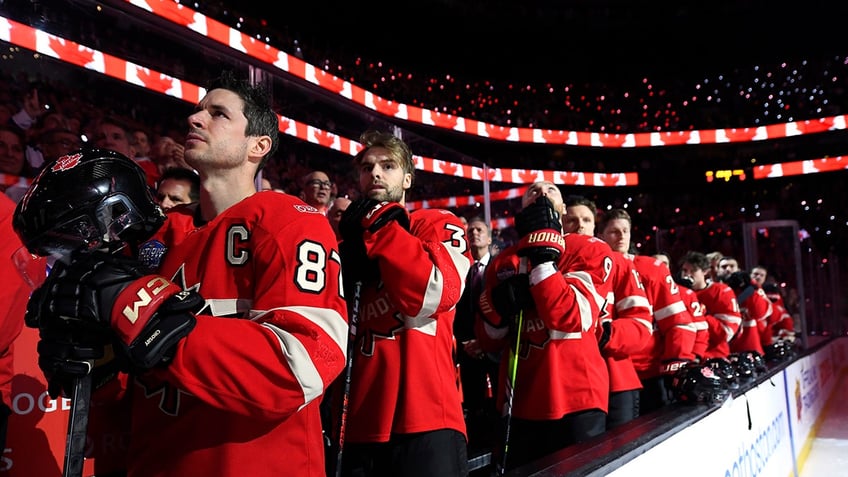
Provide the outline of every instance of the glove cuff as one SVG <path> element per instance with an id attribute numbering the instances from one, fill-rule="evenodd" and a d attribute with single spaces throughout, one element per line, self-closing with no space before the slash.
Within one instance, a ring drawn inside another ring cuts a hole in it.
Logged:
<path id="1" fill-rule="evenodd" d="M 547 261 L 536 265 L 531 270 L 529 274 L 529 282 L 532 287 L 543 281 L 549 277 L 559 273 L 553 261 Z"/>
<path id="2" fill-rule="evenodd" d="M 155 275 L 147 275 L 132 282 L 119 293 L 114 302 L 111 315 L 111 324 L 118 338 L 125 343 L 132 343 L 138 336 L 162 304 L 169 298 L 181 292 L 181 287 L 161 276 Z"/>
<path id="3" fill-rule="evenodd" d="M 562 252 L 565 248 L 565 243 L 562 233 L 554 229 L 544 229 L 533 231 L 522 237 L 519 243 L 519 248 L 549 248 L 558 249 Z"/>

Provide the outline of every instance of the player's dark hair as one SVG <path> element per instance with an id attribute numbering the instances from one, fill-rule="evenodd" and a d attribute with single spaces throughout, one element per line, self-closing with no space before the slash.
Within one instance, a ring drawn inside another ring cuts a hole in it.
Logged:
<path id="1" fill-rule="evenodd" d="M 200 179 L 198 174 L 194 171 L 190 169 L 182 167 L 170 167 L 165 169 L 157 182 L 157 188 L 165 179 L 184 180 L 190 183 L 189 197 L 194 203 L 200 200 Z"/>
<path id="2" fill-rule="evenodd" d="M 679 264 L 681 266 L 687 263 L 701 270 L 706 271 L 710 271 L 710 260 L 703 253 L 695 251 L 689 251 L 680 259 Z"/>
<path id="3" fill-rule="evenodd" d="M 616 208 L 609 211 L 603 214 L 599 222 L 597 230 L 602 231 L 606 229 L 608 224 L 613 220 L 619 219 L 626 220 L 632 227 L 632 220 L 629 214 L 626 210 L 620 208 Z"/>
<path id="4" fill-rule="evenodd" d="M 264 87 L 251 84 L 248 80 L 236 77 L 232 71 L 224 70 L 221 75 L 210 82 L 207 90 L 224 89 L 236 93 L 244 102 L 243 113 L 247 120 L 245 136 L 269 136 L 272 141 L 271 146 L 259 165 L 257 172 L 262 169 L 269 159 L 275 152 L 279 143 L 279 123 L 277 114 L 273 111 L 269 93 Z"/>
<path id="5" fill-rule="evenodd" d="M 565 207 L 572 207 L 581 205 L 586 207 L 592 211 L 593 215 L 597 218 L 598 213 L 597 210 L 597 206 L 595 202 L 589 199 L 584 196 L 576 195 L 569 195 L 564 199 Z"/>

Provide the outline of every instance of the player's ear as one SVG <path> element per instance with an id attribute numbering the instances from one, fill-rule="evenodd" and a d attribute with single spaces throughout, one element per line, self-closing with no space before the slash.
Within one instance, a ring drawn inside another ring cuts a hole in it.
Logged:
<path id="1" fill-rule="evenodd" d="M 251 157 L 255 157 L 260 160 L 271 150 L 272 140 L 270 136 L 264 135 L 262 136 L 252 136 L 248 139 L 250 140 L 249 151 Z"/>

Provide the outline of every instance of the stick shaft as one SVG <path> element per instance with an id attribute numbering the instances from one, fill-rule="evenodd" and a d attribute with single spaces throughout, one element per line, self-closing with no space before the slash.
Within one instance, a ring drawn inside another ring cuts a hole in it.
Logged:
<path id="1" fill-rule="evenodd" d="M 72 400 L 69 416 L 63 472 L 63 477 L 81 477 L 83 473 L 83 467 L 85 455 L 85 448 L 90 407 L 91 387 L 91 373 L 83 377 L 74 379 Z"/>
<path id="2" fill-rule="evenodd" d="M 520 310 L 517 321 L 517 328 L 514 347 L 510 349 L 508 364 L 507 381 L 505 386 L 507 395 L 504 410 L 505 420 L 503 449 L 500 461 L 497 467 L 497 475 L 505 475 L 510 436 L 512 411 L 517 374 L 518 359 L 521 342 L 521 337 L 523 325 L 523 311 Z"/>
<path id="3" fill-rule="evenodd" d="M 342 404 L 341 415 L 339 425 L 335 475 L 340 477 L 342 472 L 342 462 L 344 441 L 349 402 L 353 360 L 355 352 L 355 345 L 359 321 L 362 281 L 357 281 L 354 285 L 354 294 L 349 319 L 349 325 L 350 331 L 348 339 L 347 352 L 347 358 L 344 377 L 344 385 L 342 397 Z"/>

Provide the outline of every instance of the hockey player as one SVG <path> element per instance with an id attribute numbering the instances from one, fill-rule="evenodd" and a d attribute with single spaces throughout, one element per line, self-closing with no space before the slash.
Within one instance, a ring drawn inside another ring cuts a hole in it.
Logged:
<path id="1" fill-rule="evenodd" d="M 359 138 L 364 148 L 353 158 L 363 198 L 353 201 L 344 212 L 340 223 L 342 260 L 348 300 L 358 301 L 360 321 L 356 329 L 349 402 L 342 461 L 342 476 L 435 476 L 454 477 L 467 475 L 466 431 L 454 359 L 455 347 L 453 335 L 455 309 L 462 293 L 470 266 L 470 257 L 463 224 L 457 216 L 446 210 L 424 209 L 408 213 L 404 206 L 407 192 L 412 187 L 415 169 L 411 150 L 399 137 L 379 131 L 368 131 Z"/>
<path id="2" fill-rule="evenodd" d="M 594 238 L 596 205 L 593 201 L 581 196 L 571 196 L 566 199 L 566 211 L 563 221 L 567 249 L 588 252 L 591 248 L 579 243 L 575 235 L 592 237 L 591 241 L 601 243 L 594 246 L 605 258 L 605 269 L 609 270 L 606 285 L 595 283 L 599 290 L 607 289 L 605 306 L 601 316 L 600 346 L 610 374 L 610 394 L 606 425 L 607 429 L 615 428 L 638 417 L 640 412 L 640 391 L 643 387 L 630 356 L 646 347 L 650 341 L 653 328 L 653 318 L 650 305 L 638 274 L 630 260 L 615 252 L 602 239 Z"/>
<path id="3" fill-rule="evenodd" d="M 632 261 L 635 269 L 638 273 L 647 297 L 652 307 L 654 326 L 651 343 L 641 351 L 631 356 L 644 387 L 640 399 L 640 413 L 650 412 L 672 402 L 670 390 L 671 378 L 681 367 L 694 360 L 693 348 L 695 341 L 696 331 L 691 314 L 682 299 L 678 288 L 672 279 L 670 271 L 662 261 L 652 257 L 629 254 L 632 219 L 624 209 L 612 209 L 606 213 L 600 228 L 600 237 L 606 241 L 614 251 L 619 252 Z"/>
<path id="4" fill-rule="evenodd" d="M 603 254 L 576 247 L 571 249 L 561 234 L 562 194 L 555 184 L 545 181 L 532 184 L 522 198 L 522 210 L 516 217 L 516 229 L 520 237 L 520 242 L 501 251 L 487 267 L 480 303 L 482 318 L 479 338 L 487 350 L 506 350 L 502 358 L 497 403 L 507 417 L 510 428 L 504 467 L 510 469 L 605 432 L 609 391 L 609 375 L 598 344 L 599 315 L 605 301 L 594 285 L 606 280 Z M 509 379 L 511 359 L 506 358 L 514 353 L 517 363 L 513 380 Z M 515 385 L 511 409 L 508 395 L 510 382 Z M 593 238 L 572 234 L 577 239 L 589 243 Z M 520 342 L 515 350 L 516 332 L 520 333 Z M 516 321 L 523 324 L 520 330 L 515 329 Z"/>
<path id="5" fill-rule="evenodd" d="M 708 325 L 709 342 L 704 354 L 704 359 L 727 358 L 730 353 L 729 343 L 738 331 L 742 320 L 735 294 L 732 289 L 725 284 L 718 281 L 707 281 L 707 275 L 710 270 L 710 261 L 705 254 L 699 252 L 691 251 L 686 253 L 680 261 L 680 271 L 682 278 L 692 282 L 691 288 L 695 291 L 702 306 Z"/>
<path id="6" fill-rule="evenodd" d="M 753 280 L 748 272 L 743 270 L 737 270 L 722 277 L 722 281 L 734 290 L 742 319 L 738 334 L 730 343 L 730 349 L 731 353 L 747 351 L 756 351 L 761 357 L 764 353 L 764 346 L 769 346 L 772 342 L 771 328 L 775 320 L 772 304 L 760 286 Z"/>
<path id="7" fill-rule="evenodd" d="M 295 197 L 271 192 L 255 192 L 254 178 L 277 147 L 278 121 L 263 90 L 225 73 L 212 83 L 189 119 L 184 159 L 201 175 L 200 204 L 174 210 L 153 238 L 140 246 L 139 257 L 159 271 L 151 272 L 138 261 L 95 254 L 52 271 L 45 285 L 34 294 L 27 311 L 58 333 L 42 333 L 44 344 L 39 346 L 40 358 L 54 380 L 76 376 L 80 363 L 62 350 L 65 322 L 80 326 L 67 332 L 83 350 L 103 347 L 103 331 L 108 330 L 122 374 L 118 379 L 98 378 L 92 406 L 92 425 L 97 430 L 97 421 L 122 422 L 120 411 L 128 412 L 128 476 L 280 476 L 297 469 L 298 476 L 322 476 L 325 471 L 319 404 L 323 391 L 343 370 L 348 332 L 335 237 L 325 217 Z M 137 193 L 121 203 L 132 212 L 150 196 Z M 114 198 L 107 197 L 110 213 L 90 213 L 100 221 L 115 216 Z M 59 174 L 78 169 L 70 162 L 50 173 Z M 84 191 L 86 175 L 69 174 L 68 180 L 76 179 Z M 61 233 L 86 229 L 72 226 Z"/>

